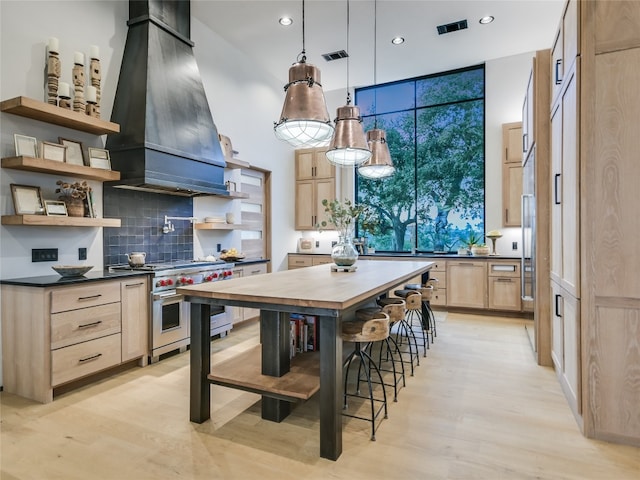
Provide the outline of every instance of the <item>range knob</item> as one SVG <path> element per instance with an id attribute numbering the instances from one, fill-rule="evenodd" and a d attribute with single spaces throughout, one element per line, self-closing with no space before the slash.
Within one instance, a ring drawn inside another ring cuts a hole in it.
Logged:
<path id="1" fill-rule="evenodd" d="M 218 272 L 214 272 L 211 276 L 213 279 L 217 279 L 219 276 Z"/>
<path id="2" fill-rule="evenodd" d="M 193 284 L 194 282 L 193 278 L 188 278 L 187 281 L 188 284 Z"/>
<path id="3" fill-rule="evenodd" d="M 213 275 L 209 275 L 204 278 L 205 281 L 209 282 L 213 280 Z"/>
<path id="4" fill-rule="evenodd" d="M 164 280 L 160 280 L 156 282 L 156 287 L 165 286 L 166 286 L 166 281 Z"/>
<path id="5" fill-rule="evenodd" d="M 173 283 L 173 279 L 167 279 L 166 281 L 166 285 L 170 286 L 173 285 L 174 281 Z"/>

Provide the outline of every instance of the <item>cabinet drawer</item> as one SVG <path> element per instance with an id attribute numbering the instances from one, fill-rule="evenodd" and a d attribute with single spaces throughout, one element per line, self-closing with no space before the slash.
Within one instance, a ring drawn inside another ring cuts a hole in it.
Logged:
<path id="1" fill-rule="evenodd" d="M 446 291 L 447 290 L 443 289 L 438 291 L 434 290 L 432 297 L 430 301 L 430 305 L 437 306 L 446 306 Z"/>
<path id="2" fill-rule="evenodd" d="M 121 332 L 121 303 L 110 303 L 110 304 L 58 313 L 51 315 L 51 349 L 53 350 L 75 344 L 112 334 Z"/>
<path id="3" fill-rule="evenodd" d="M 446 290 L 447 278 L 447 273 L 444 271 L 430 271 L 429 279 L 436 279 L 439 281 L 433 283 L 434 293 L 437 291 Z"/>
<path id="4" fill-rule="evenodd" d="M 53 290 L 51 293 L 51 313 L 54 313 L 105 304 L 109 303 L 120 302 L 120 282 L 99 282 L 88 285 Z"/>
<path id="5" fill-rule="evenodd" d="M 520 278 L 520 262 L 490 262 L 488 275 L 491 277 L 509 277 Z"/>
<path id="6" fill-rule="evenodd" d="M 265 264 L 257 264 L 255 265 L 251 265 L 243 266 L 243 276 L 251 276 L 256 275 L 263 274 L 267 273 L 267 265 Z"/>
<path id="7" fill-rule="evenodd" d="M 288 267 L 289 269 L 312 266 L 312 258 L 307 256 L 290 256 L 288 259 Z"/>
<path id="8" fill-rule="evenodd" d="M 312 264 L 313 266 L 325 264 L 334 263 L 333 262 L 330 256 L 323 256 L 321 257 L 313 257 L 312 260 Z"/>
<path id="9" fill-rule="evenodd" d="M 445 272 L 446 270 L 446 261 L 440 260 L 433 260 L 433 265 L 430 271 L 433 272 Z"/>
<path id="10" fill-rule="evenodd" d="M 51 352 L 52 372 L 52 386 L 56 386 L 82 377 L 119 364 L 121 360 L 121 334 L 116 334 L 85 342 L 60 349 Z"/>

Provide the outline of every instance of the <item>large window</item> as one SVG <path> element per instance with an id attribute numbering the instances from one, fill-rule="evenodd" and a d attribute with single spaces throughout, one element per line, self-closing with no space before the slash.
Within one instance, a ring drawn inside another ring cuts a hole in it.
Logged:
<path id="1" fill-rule="evenodd" d="M 380 180 L 371 180 L 356 176 L 356 198 L 358 202 L 369 204 L 378 211 L 381 222 L 375 232 L 367 234 L 369 245 L 380 251 L 409 251 L 440 252 L 455 251 L 462 240 L 472 231 L 482 235 L 484 231 L 484 207 L 485 203 L 484 180 L 484 65 L 388 84 L 356 89 L 355 102 L 361 109 L 365 131 L 377 127 L 385 130 L 390 151 L 396 170 L 392 177 Z"/>

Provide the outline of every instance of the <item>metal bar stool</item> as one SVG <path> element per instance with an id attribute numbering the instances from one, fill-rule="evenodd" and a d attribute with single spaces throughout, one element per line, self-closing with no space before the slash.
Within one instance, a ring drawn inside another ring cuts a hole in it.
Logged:
<path id="1" fill-rule="evenodd" d="M 402 316 L 399 317 L 397 322 L 398 326 L 395 335 L 394 343 L 400 353 L 400 358 L 404 369 L 404 363 L 409 363 L 411 376 L 414 376 L 414 364 L 419 367 L 419 356 L 417 339 L 411 326 L 407 320 L 407 305 L 406 301 L 398 297 L 384 297 L 378 299 L 377 304 L 383 307 L 401 302 L 403 305 Z M 406 338 L 406 342 L 408 349 L 408 353 L 405 349 L 404 352 L 409 354 L 409 362 L 406 361 L 400 346 L 404 345 L 403 338 Z"/>
<path id="2" fill-rule="evenodd" d="M 404 289 L 421 291 L 422 297 L 422 317 L 425 324 L 423 327 L 431 336 L 431 343 L 433 343 L 435 337 L 437 337 L 435 315 L 430 305 L 430 301 L 433 295 L 434 288 L 434 284 L 438 282 L 438 279 L 429 279 L 424 285 L 416 284 L 406 284 Z"/>
<path id="3" fill-rule="evenodd" d="M 407 308 L 406 322 L 415 336 L 414 326 L 418 329 L 422 340 L 424 356 L 426 357 L 426 351 L 429 347 L 428 334 L 426 333 L 426 323 L 422 313 L 422 295 L 420 291 L 406 288 L 405 289 L 393 291 L 395 295 L 405 300 Z"/>
<path id="4" fill-rule="evenodd" d="M 406 387 L 404 363 L 402 357 L 402 353 L 393 337 L 391 334 L 381 342 L 378 351 L 378 361 L 377 365 L 381 373 L 384 372 L 392 373 L 394 381 L 385 383 L 384 385 L 393 388 L 394 396 L 394 402 L 397 402 L 397 395 L 400 387 Z M 382 306 L 372 307 L 366 310 L 373 312 L 377 312 L 381 311 L 387 314 L 390 320 L 390 332 L 394 324 L 404 319 L 406 308 L 404 300 L 397 298 L 393 298 L 392 301 L 387 303 Z M 370 342 L 367 347 L 367 352 L 373 357 L 373 346 L 375 342 Z M 379 300 L 378 304 L 382 305 Z M 385 357 L 383 360 L 383 353 Z M 360 372 L 358 382 L 360 379 Z"/>
<path id="5" fill-rule="evenodd" d="M 370 421 L 372 426 L 371 440 L 375 442 L 376 420 L 380 413 L 384 410 L 384 419 L 388 418 L 386 393 L 381 373 L 376 364 L 366 350 L 362 348 L 362 344 L 380 341 L 389 337 L 389 330 L 390 320 L 387 314 L 379 310 L 364 309 L 356 311 L 356 320 L 342 322 L 341 337 L 343 341 L 354 342 L 355 346 L 353 350 L 346 359 L 343 365 L 344 374 L 343 411 L 342 415 L 363 420 Z M 360 380 L 358 376 L 356 393 L 348 393 L 348 380 L 351 364 L 356 357 L 360 360 L 360 366 L 366 374 L 369 396 L 361 395 L 359 389 Z M 344 412 L 348 409 L 347 397 L 356 397 L 370 400 L 371 414 L 369 418 Z M 383 399 L 375 398 L 373 392 L 373 383 L 371 379 L 372 371 L 375 371 L 380 384 L 382 385 Z M 376 403 L 381 403 L 380 407 L 376 411 Z"/>

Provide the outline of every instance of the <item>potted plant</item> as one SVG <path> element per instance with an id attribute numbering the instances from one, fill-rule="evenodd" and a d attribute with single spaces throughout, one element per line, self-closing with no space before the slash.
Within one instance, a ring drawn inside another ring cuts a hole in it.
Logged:
<path id="1" fill-rule="evenodd" d="M 462 254 L 471 255 L 474 247 L 480 244 L 482 240 L 482 236 L 478 235 L 475 231 L 470 231 L 466 237 L 459 239 L 464 248 L 459 249 L 457 253 Z"/>
<path id="2" fill-rule="evenodd" d="M 347 199 L 343 203 L 336 199 L 331 201 L 327 199 L 322 199 L 322 205 L 324 206 L 327 219 L 316 224 L 316 227 L 320 232 L 330 224 L 334 225 L 338 232 L 339 238 L 332 251 L 332 258 L 335 264 L 342 267 L 348 267 L 353 265 L 357 261 L 358 253 L 352 241 L 356 224 L 360 221 L 363 229 L 370 231 L 374 229 L 377 222 L 372 210 L 369 206 L 361 204 L 356 204 Z"/>
<path id="3" fill-rule="evenodd" d="M 81 182 L 69 183 L 58 180 L 56 183 L 58 187 L 55 192 L 60 194 L 59 199 L 65 203 L 67 210 L 69 216 L 80 217 L 85 217 L 85 204 L 89 201 L 88 197 L 92 189 L 85 181 Z"/>

